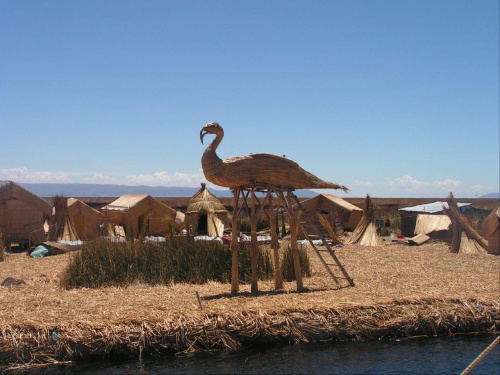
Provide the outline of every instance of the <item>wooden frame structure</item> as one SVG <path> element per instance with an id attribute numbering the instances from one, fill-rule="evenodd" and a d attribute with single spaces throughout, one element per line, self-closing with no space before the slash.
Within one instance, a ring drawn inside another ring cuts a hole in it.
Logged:
<path id="1" fill-rule="evenodd" d="M 290 223 L 291 246 L 298 291 L 304 290 L 303 286 L 298 253 L 297 234 L 299 229 L 304 233 L 330 275 L 339 286 L 341 279 L 347 281 L 352 287 L 354 283 L 324 238 L 293 193 L 294 189 L 337 189 L 348 190 L 345 186 L 335 183 L 325 181 L 305 170 L 293 161 L 284 157 L 263 153 L 251 154 L 246 156 L 230 157 L 223 160 L 219 158 L 216 151 L 224 136 L 224 132 L 221 126 L 216 122 L 205 124 L 200 132 L 200 140 L 203 145 L 203 137 L 208 134 L 212 134 L 216 137 L 208 146 L 202 156 L 202 166 L 205 177 L 214 184 L 232 189 L 234 197 L 232 225 L 232 239 L 231 243 L 232 257 L 232 280 L 231 293 L 237 293 L 239 289 L 238 266 L 238 254 L 239 248 L 237 228 L 237 221 L 240 214 L 238 203 L 241 194 L 244 203 L 241 207 L 249 207 L 248 200 L 250 196 L 251 250 L 251 268 L 252 278 L 251 289 L 252 293 L 258 292 L 257 277 L 257 259 L 258 253 L 257 230 L 257 220 L 266 205 L 261 203 L 258 211 L 256 205 L 258 201 L 256 193 L 260 192 L 265 194 L 264 203 L 269 199 L 271 210 L 270 216 L 273 255 L 275 266 L 275 289 L 282 288 L 281 273 L 279 269 L 279 243 L 276 235 L 272 195 L 275 194 L 279 203 L 288 214 Z M 304 217 L 320 236 L 327 250 L 318 250 L 294 212 L 294 203 L 299 208 Z M 323 257 L 321 252 L 326 252 L 333 259 L 333 263 L 329 263 Z M 337 267 L 342 273 L 344 277 L 336 276 L 331 267 Z"/>
<path id="2" fill-rule="evenodd" d="M 303 291 L 304 289 L 299 259 L 297 236 L 299 229 L 315 251 L 328 273 L 339 287 L 354 286 L 354 282 L 336 256 L 334 251 L 323 236 L 320 236 L 325 249 L 319 249 L 310 237 L 303 224 L 294 210 L 295 205 L 319 235 L 321 231 L 315 225 L 312 217 L 307 213 L 294 193 L 295 189 L 261 185 L 233 188 L 232 241 L 231 239 L 232 262 L 231 294 L 239 293 L 238 259 L 239 245 L 237 228 L 237 222 L 243 208 L 246 207 L 250 212 L 251 238 L 251 293 L 258 293 L 257 268 L 258 247 L 257 236 L 257 220 L 264 212 L 270 219 L 271 244 L 275 269 L 275 275 L 274 279 L 275 289 L 282 289 L 283 285 L 281 274 L 279 258 L 279 243 L 275 226 L 273 197 L 275 195 L 279 204 L 287 213 L 289 218 L 291 241 L 291 247 L 297 286 L 297 291 Z M 264 198 L 261 203 L 256 193 L 264 193 Z M 265 210 L 266 202 L 269 206 L 269 215 Z M 240 195 L 244 202 L 239 206 Z M 339 270 L 343 276 L 337 275 Z M 330 256 L 324 257 L 322 253 Z M 257 203 L 260 208 L 257 210 Z"/>

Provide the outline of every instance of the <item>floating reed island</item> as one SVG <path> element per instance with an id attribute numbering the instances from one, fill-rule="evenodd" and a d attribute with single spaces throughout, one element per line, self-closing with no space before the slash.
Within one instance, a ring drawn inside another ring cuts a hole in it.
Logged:
<path id="1" fill-rule="evenodd" d="M 450 253 L 449 245 L 439 242 L 433 242 L 417 247 L 387 241 L 383 246 L 346 245 L 335 249 L 337 256 L 348 269 L 356 283 L 354 287 L 338 288 L 309 247 L 312 275 L 303 279 L 305 290 L 297 293 L 295 282 L 283 282 L 283 290 L 275 291 L 273 280 L 261 280 L 259 293 L 250 293 L 250 284 L 242 284 L 238 295 L 230 295 L 230 283 L 209 282 L 202 284 L 149 285 L 137 282 L 125 287 L 61 289 L 60 278 L 75 252 L 39 259 L 30 258 L 23 254 L 11 254 L 0 265 L 0 281 L 11 278 L 0 287 L 0 370 L 8 371 L 19 367 L 121 356 L 136 358 L 174 353 L 183 354 L 209 350 L 232 350 L 266 344 L 291 344 L 307 342 L 391 339 L 479 332 L 497 333 L 500 327 L 500 257 L 485 254 L 471 255 Z"/>

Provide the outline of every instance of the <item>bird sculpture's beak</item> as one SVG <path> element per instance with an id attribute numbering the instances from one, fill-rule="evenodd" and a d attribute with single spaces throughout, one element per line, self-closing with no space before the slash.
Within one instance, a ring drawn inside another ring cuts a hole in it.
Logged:
<path id="1" fill-rule="evenodd" d="M 200 132 L 200 140 L 202 144 L 204 144 L 203 141 L 204 136 L 208 133 L 205 129 L 202 129 Z"/>

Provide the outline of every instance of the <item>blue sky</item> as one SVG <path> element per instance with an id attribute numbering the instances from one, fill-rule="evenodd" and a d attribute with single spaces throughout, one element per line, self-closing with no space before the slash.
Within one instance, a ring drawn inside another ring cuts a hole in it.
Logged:
<path id="1" fill-rule="evenodd" d="M 205 122 L 218 121 L 226 133 L 217 153 L 221 158 L 259 152 L 285 155 L 322 179 L 346 185 L 351 193 L 331 193 L 355 197 L 446 197 L 450 191 L 457 197 L 473 197 L 499 190 L 499 2 L 482 0 L 464 1 L 340 1 L 256 1 L 120 1 L 116 0 L 80 1 L 0 1 L 0 150 L 0 178 L 18 182 L 103 183 L 160 186 L 198 186 L 204 179 L 200 161 L 204 148 L 198 135 Z"/>

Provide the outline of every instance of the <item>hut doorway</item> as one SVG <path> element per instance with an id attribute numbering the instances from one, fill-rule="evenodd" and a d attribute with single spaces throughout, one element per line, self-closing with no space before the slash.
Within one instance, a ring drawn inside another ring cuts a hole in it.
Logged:
<path id="1" fill-rule="evenodd" d="M 143 234 L 149 234 L 149 224 L 148 215 L 146 214 L 142 215 L 141 214 L 138 218 L 138 230 L 139 234 L 145 233 Z"/>
<path id="2" fill-rule="evenodd" d="M 208 218 L 207 214 L 202 214 L 200 215 L 199 216 L 197 230 L 198 234 L 201 234 L 206 235 L 208 231 Z"/>

